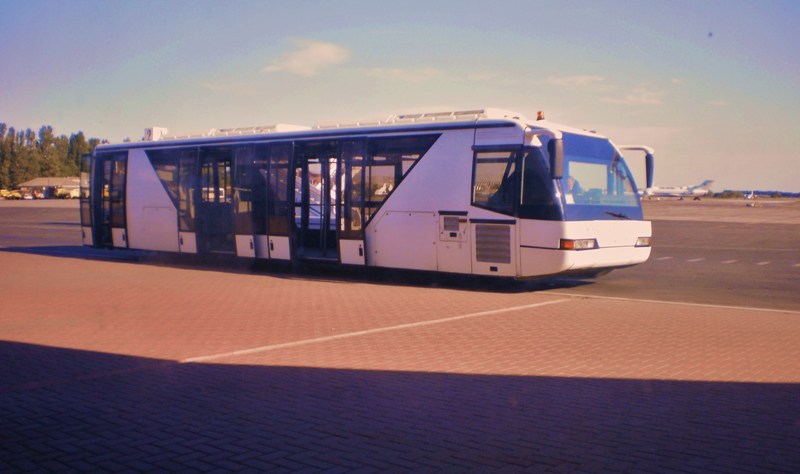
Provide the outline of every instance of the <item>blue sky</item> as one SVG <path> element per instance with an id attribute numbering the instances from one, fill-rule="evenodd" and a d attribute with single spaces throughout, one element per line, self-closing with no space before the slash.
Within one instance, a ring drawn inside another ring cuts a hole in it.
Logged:
<path id="1" fill-rule="evenodd" d="M 656 184 L 683 185 L 714 178 L 712 189 L 772 189 L 800 192 L 800 56 L 795 49 L 800 42 L 800 1 L 666 1 L 326 1 L 123 1 L 0 0 L 0 121 L 21 129 L 52 125 L 59 135 L 81 130 L 89 136 L 118 141 L 126 137 L 140 138 L 146 126 L 164 126 L 175 132 L 281 123 L 311 124 L 322 121 L 380 116 L 401 112 L 490 107 L 509 109 L 531 116 L 544 109 L 548 120 L 603 133 L 619 144 L 649 144 L 657 151 Z M 630 159 L 638 178 L 643 175 L 639 161 Z"/>

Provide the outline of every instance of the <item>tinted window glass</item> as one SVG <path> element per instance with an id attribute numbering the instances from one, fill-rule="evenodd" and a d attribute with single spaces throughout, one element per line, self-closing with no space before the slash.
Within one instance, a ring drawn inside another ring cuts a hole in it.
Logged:
<path id="1" fill-rule="evenodd" d="M 91 162 L 92 158 L 91 155 L 83 155 L 81 163 L 80 184 L 81 188 L 80 197 L 81 221 L 82 226 L 89 227 L 91 226 L 91 208 L 90 199 L 91 195 L 90 180 Z"/>
<path id="2" fill-rule="evenodd" d="M 342 200 L 343 218 L 340 222 L 340 234 L 342 238 L 358 239 L 363 237 L 363 227 L 364 221 L 363 217 L 364 201 L 364 168 L 366 144 L 365 140 L 347 141 L 342 143 L 342 153 L 344 170 L 342 177 L 343 185 Z"/>
<path id="3" fill-rule="evenodd" d="M 512 215 L 514 210 L 514 204 L 516 193 L 516 174 L 515 170 L 516 164 L 516 151 L 484 151 L 474 153 L 474 163 L 472 205 L 481 207 L 505 214 Z"/>
<path id="4" fill-rule="evenodd" d="M 111 167 L 111 184 L 110 189 L 111 211 L 111 223 L 114 228 L 126 228 L 125 199 L 126 169 L 127 167 L 127 152 L 122 152 L 114 155 Z"/>
<path id="5" fill-rule="evenodd" d="M 176 208 L 178 208 L 179 186 L 178 171 L 179 157 L 184 150 L 148 150 L 146 153 L 155 171 L 163 186 Z"/>
<path id="6" fill-rule="evenodd" d="M 550 174 L 546 159 L 540 148 L 527 149 L 523 157 L 520 205 L 518 215 L 522 218 L 546 220 L 562 220 L 561 202 L 557 197 L 555 184 Z"/>
<path id="7" fill-rule="evenodd" d="M 266 235 L 266 187 L 267 165 L 266 157 L 261 156 L 257 158 L 253 146 L 238 147 L 236 151 L 235 174 L 233 193 L 233 197 L 235 208 L 235 223 L 236 233 L 241 235 L 252 234 Z"/>
<path id="8" fill-rule="evenodd" d="M 364 167 L 364 223 L 377 212 L 381 205 L 400 184 L 403 179 L 416 163 L 430 148 L 440 135 L 424 135 L 426 136 L 402 137 L 393 137 L 370 139 L 368 145 L 368 157 Z"/>
<path id="9" fill-rule="evenodd" d="M 196 224 L 197 178 L 196 168 L 197 164 L 197 148 L 186 148 L 184 149 L 158 150 L 147 150 L 146 153 L 153 167 L 163 186 L 179 213 L 179 227 L 181 231 L 195 232 Z"/>
<path id="10" fill-rule="evenodd" d="M 257 160 L 268 160 L 268 190 L 267 201 L 268 235 L 290 235 L 289 219 L 291 207 L 288 194 L 290 187 L 294 187 L 295 183 L 293 179 L 290 180 L 289 165 L 293 150 L 293 143 L 279 143 L 270 145 L 259 146 L 257 150 Z"/>

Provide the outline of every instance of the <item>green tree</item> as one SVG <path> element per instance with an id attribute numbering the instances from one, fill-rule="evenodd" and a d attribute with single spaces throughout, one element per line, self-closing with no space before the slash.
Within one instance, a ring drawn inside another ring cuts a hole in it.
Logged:
<path id="1" fill-rule="evenodd" d="M 25 181 L 38 177 L 79 176 L 82 155 L 91 153 L 101 140 L 95 138 L 87 139 L 82 132 L 73 133 L 68 137 L 64 135 L 57 136 L 51 126 L 42 126 L 39 130 L 38 134 L 29 129 L 17 131 L 14 127 L 0 122 L 0 187 L 11 188 Z"/>
<path id="2" fill-rule="evenodd" d="M 8 126 L 4 123 L 0 123 L 0 189 L 6 189 L 11 187 L 10 172 L 10 144 L 7 139 L 8 133 Z"/>
<path id="3" fill-rule="evenodd" d="M 16 185 L 39 176 L 41 171 L 40 160 L 40 155 L 37 146 L 36 133 L 29 129 L 17 132 L 13 145 L 12 152 L 12 183 Z"/>
<path id="4" fill-rule="evenodd" d="M 81 159 L 84 154 L 92 153 L 99 142 L 97 139 L 90 139 L 88 142 L 81 131 L 71 135 L 69 139 L 69 148 L 68 161 L 70 164 L 71 169 L 76 170 L 69 176 L 76 176 L 80 169 Z"/>
<path id="5" fill-rule="evenodd" d="M 17 142 L 16 139 L 16 132 L 14 127 L 9 127 L 4 143 L 4 147 L 7 151 L 6 158 L 8 173 L 8 182 L 10 187 L 16 184 L 15 171 Z"/>
<path id="6" fill-rule="evenodd" d="M 35 149 L 38 155 L 40 172 L 38 176 L 47 177 L 51 177 L 58 176 L 60 171 L 60 166 L 55 145 L 56 139 L 51 126 L 42 126 L 39 131 L 38 138 Z"/>
<path id="7" fill-rule="evenodd" d="M 69 160 L 69 138 L 65 135 L 60 135 L 55 140 L 54 148 L 59 170 L 57 176 L 78 176 L 78 169 L 72 166 Z"/>

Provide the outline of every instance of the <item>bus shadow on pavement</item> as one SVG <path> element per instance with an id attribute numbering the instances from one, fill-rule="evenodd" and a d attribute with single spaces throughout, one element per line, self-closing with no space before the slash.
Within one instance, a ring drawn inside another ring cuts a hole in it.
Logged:
<path id="1" fill-rule="evenodd" d="M 89 247 L 78 245 L 45 245 L 43 246 L 10 246 L 0 248 L 0 252 L 10 252 L 44 256 L 72 258 L 92 260 L 130 261 L 134 262 L 139 261 L 144 261 L 149 253 L 140 251 L 113 252 L 109 250 Z"/>
<path id="2" fill-rule="evenodd" d="M 186 363 L 0 341 L 0 395 L 1 411 L 0 470 L 11 472 L 30 470 L 105 470 L 346 471 L 362 468 L 375 471 L 441 470 L 630 471 L 798 472 L 800 468 L 800 388 L 799 384 L 707 382 L 482 375 Z"/>
<path id="3" fill-rule="evenodd" d="M 562 276 L 523 280 L 481 276 L 392 269 L 322 265 L 305 265 L 213 255 L 204 256 L 136 250 L 113 250 L 75 245 L 45 246 L 13 246 L 0 248 L 0 252 L 10 252 L 53 257 L 103 261 L 114 261 L 217 272 L 262 274 L 277 278 L 300 278 L 312 280 L 350 282 L 434 288 L 444 288 L 471 291 L 485 291 L 505 293 L 531 292 L 558 289 L 568 289 L 593 284 L 594 280 Z"/>

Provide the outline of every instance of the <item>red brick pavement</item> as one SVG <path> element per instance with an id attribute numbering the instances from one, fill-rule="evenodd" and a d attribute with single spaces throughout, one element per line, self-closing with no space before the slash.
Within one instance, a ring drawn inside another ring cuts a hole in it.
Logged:
<path id="1" fill-rule="evenodd" d="M 800 471 L 800 314 L 566 297 L 546 292 L 487 292 L 381 284 L 143 264 L 86 260 L 0 252 L 1 267 L 18 269 L 1 273 L 0 365 L 0 470 L 252 470 L 256 471 L 457 470 L 752 472 Z M 254 348 L 259 350 L 239 356 L 224 354 Z M 185 362 L 200 356 L 213 356 L 204 362 Z"/>

